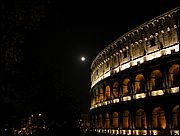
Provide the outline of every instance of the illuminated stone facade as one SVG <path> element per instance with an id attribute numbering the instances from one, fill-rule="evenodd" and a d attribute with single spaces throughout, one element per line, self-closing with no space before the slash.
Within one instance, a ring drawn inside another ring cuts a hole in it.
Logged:
<path id="1" fill-rule="evenodd" d="M 91 87 L 90 91 L 91 103 L 90 111 L 91 127 L 91 131 L 101 133 L 105 133 L 123 135 L 155 135 L 159 134 L 166 135 L 166 134 L 170 135 L 179 134 L 179 72 L 179 7 L 172 10 L 151 20 L 128 32 L 114 41 L 98 54 L 92 63 L 91 68 Z"/>

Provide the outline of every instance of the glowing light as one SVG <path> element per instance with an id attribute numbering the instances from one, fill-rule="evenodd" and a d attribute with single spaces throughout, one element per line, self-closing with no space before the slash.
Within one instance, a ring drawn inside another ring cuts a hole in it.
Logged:
<path id="1" fill-rule="evenodd" d="M 178 52 L 179 50 L 179 44 L 174 47 L 175 48 L 175 52 Z"/>
<path id="2" fill-rule="evenodd" d="M 143 93 L 139 94 L 134 95 L 134 97 L 132 98 L 136 99 L 145 98 L 146 97 L 146 93 Z"/>
<path id="3" fill-rule="evenodd" d="M 175 93 L 179 92 L 179 87 L 173 87 L 175 88 L 171 88 L 171 93 Z"/>
<path id="4" fill-rule="evenodd" d="M 120 133 L 124 135 L 131 135 L 131 130 L 122 130 Z"/>
<path id="5" fill-rule="evenodd" d="M 146 56 L 146 57 L 148 61 L 153 59 L 161 57 L 162 53 L 161 55 L 161 51 L 160 51 L 153 53 Z"/>
<path id="6" fill-rule="evenodd" d="M 133 130 L 133 134 L 136 135 L 147 135 L 147 130 Z"/>
<path id="7" fill-rule="evenodd" d="M 109 77 L 110 76 L 110 72 L 106 72 L 108 73 L 104 74 L 104 78 Z"/>
<path id="8" fill-rule="evenodd" d="M 108 101 L 107 100 L 107 104 L 110 104 L 112 102 Z"/>
<path id="9" fill-rule="evenodd" d="M 126 63 L 121 66 L 121 70 L 124 70 L 130 67 L 130 62 L 129 62 L 127 63 Z"/>
<path id="10" fill-rule="evenodd" d="M 136 59 L 132 61 L 131 60 L 131 65 L 134 66 L 138 64 L 138 62 L 143 63 L 144 62 L 144 58 L 142 57 L 137 59 Z"/>
<path id="11" fill-rule="evenodd" d="M 172 130 L 173 134 L 175 135 L 179 135 L 179 130 Z"/>
<path id="12" fill-rule="evenodd" d="M 104 104 L 102 105 L 107 105 L 107 101 L 106 101 L 102 103 Z"/>
<path id="13" fill-rule="evenodd" d="M 119 102 L 119 98 L 117 98 L 113 100 L 113 103 L 118 103 Z"/>
<path id="14" fill-rule="evenodd" d="M 85 57 L 81 57 L 81 61 L 85 61 Z"/>
<path id="15" fill-rule="evenodd" d="M 118 73 L 119 71 L 119 67 L 118 67 L 114 69 L 114 73 Z"/>
<path id="16" fill-rule="evenodd" d="M 126 101 L 131 100 L 131 96 L 125 96 L 124 98 L 123 96 L 123 101 Z"/>
<path id="17" fill-rule="evenodd" d="M 158 135 L 158 131 L 156 130 L 151 130 L 151 134 L 154 135 Z"/>
<path id="18" fill-rule="evenodd" d="M 158 90 L 156 91 L 152 91 L 151 94 L 152 96 L 163 95 L 164 94 L 163 90 Z"/>
<path id="19" fill-rule="evenodd" d="M 98 103 L 97 106 L 100 107 L 101 105 L 101 103 Z"/>

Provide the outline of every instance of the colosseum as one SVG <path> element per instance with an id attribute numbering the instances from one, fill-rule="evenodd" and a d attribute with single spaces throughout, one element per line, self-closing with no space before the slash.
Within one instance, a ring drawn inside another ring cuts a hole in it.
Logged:
<path id="1" fill-rule="evenodd" d="M 179 7 L 177 7 L 131 30 L 115 40 L 101 51 L 92 62 L 91 67 L 91 81 L 90 98 L 91 102 L 90 107 L 90 119 L 91 125 L 90 130 L 94 133 L 117 135 L 179 135 L 179 56 Z"/>

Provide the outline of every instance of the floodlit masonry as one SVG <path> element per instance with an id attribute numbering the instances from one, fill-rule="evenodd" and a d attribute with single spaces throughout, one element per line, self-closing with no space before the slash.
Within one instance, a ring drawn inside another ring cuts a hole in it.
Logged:
<path id="1" fill-rule="evenodd" d="M 121 135 L 179 135 L 179 73 L 179 8 L 175 8 L 145 23 L 121 36 L 109 45 L 97 55 L 91 65 L 91 87 L 90 91 L 91 103 L 90 112 L 91 126 L 90 130 L 99 133 L 105 133 Z"/>

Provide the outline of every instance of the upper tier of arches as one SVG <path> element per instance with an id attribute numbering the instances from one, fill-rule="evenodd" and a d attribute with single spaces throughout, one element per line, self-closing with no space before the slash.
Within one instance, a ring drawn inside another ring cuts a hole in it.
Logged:
<path id="1" fill-rule="evenodd" d="M 138 65 L 146 61 L 147 61 L 166 55 L 170 54 L 175 51 L 176 52 L 180 51 L 179 50 L 179 30 L 178 32 L 179 25 L 179 8 L 176 8 L 172 10 L 147 22 L 132 30 L 128 32 L 114 41 L 98 54 L 94 60 L 91 65 L 91 87 L 92 87 L 101 80 L 113 74 L 126 69 L 132 66 Z M 144 77 L 140 77 L 138 78 L 142 78 Z"/>

